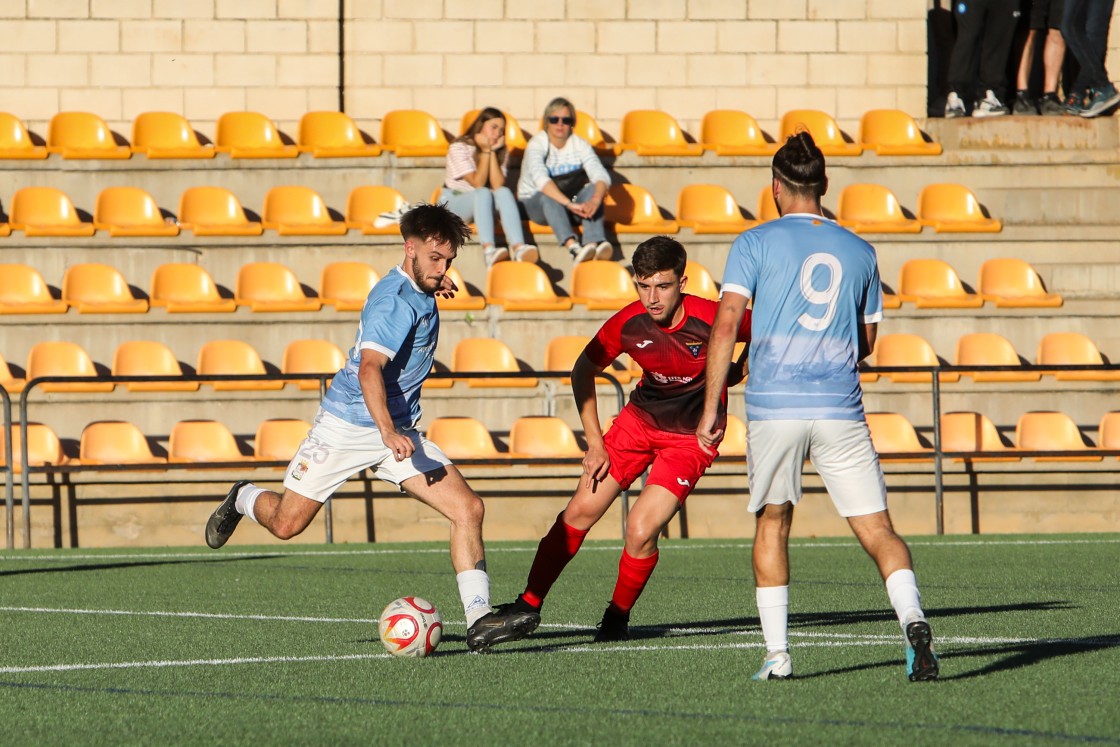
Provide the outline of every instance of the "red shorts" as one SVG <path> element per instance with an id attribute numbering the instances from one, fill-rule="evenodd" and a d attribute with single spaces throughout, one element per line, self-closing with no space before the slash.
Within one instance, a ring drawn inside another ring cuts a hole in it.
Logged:
<path id="1" fill-rule="evenodd" d="M 656 484 L 667 489 L 683 504 L 700 477 L 713 462 L 715 455 L 705 453 L 700 447 L 695 435 L 666 432 L 650 426 L 633 412 L 632 406 L 628 404 L 622 410 L 604 436 L 605 447 L 610 458 L 610 474 L 625 490 L 649 467 L 651 472 L 646 484 Z"/>

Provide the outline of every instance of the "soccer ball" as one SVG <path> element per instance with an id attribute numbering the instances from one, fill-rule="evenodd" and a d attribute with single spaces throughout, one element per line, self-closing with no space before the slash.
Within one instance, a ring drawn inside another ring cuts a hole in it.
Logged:
<path id="1" fill-rule="evenodd" d="M 394 656 L 416 658 L 424 657 L 432 653 L 439 645 L 442 635 L 442 620 L 439 612 L 434 605 L 421 597 L 409 596 L 396 599 L 386 606 L 379 617 L 379 632 L 380 638 L 387 651 Z"/>

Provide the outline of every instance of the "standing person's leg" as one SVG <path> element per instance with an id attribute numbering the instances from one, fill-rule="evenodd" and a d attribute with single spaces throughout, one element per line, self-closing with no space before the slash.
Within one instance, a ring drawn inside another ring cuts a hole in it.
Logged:
<path id="1" fill-rule="evenodd" d="M 1080 114 L 1084 117 L 1094 117 L 1099 116 L 1120 103 L 1120 93 L 1109 79 L 1104 62 L 1107 50 L 1108 31 L 1115 0 L 1090 0 L 1086 16 L 1086 34 L 1085 38 L 1088 58 L 1092 61 L 1092 66 L 1085 74 L 1085 80 L 1090 89 L 1090 95 L 1085 110 Z"/>
<path id="2" fill-rule="evenodd" d="M 580 246 L 579 239 L 571 221 L 570 214 L 563 206 L 539 192 L 523 201 L 527 213 L 532 221 L 539 223 L 547 223 L 553 231 L 559 244 L 570 251 Z"/>
<path id="3" fill-rule="evenodd" d="M 534 245 L 525 243 L 524 233 L 517 201 L 511 190 L 504 186 L 493 190 L 493 197 L 509 250 L 517 261 L 536 262 L 539 256 L 537 249 Z"/>
<path id="4" fill-rule="evenodd" d="M 1064 0 L 1050 0 L 1047 21 L 1048 28 L 1043 50 L 1044 79 L 1043 96 L 1039 105 L 1040 113 L 1046 116 L 1056 116 L 1064 113 L 1062 101 L 1058 94 L 1058 87 L 1061 77 L 1066 51 L 1066 44 L 1061 31 L 1062 15 L 1064 11 Z"/>
<path id="5" fill-rule="evenodd" d="M 962 100 L 970 102 L 975 98 L 977 60 L 979 44 L 983 27 L 983 15 L 973 3 L 954 3 L 954 16 L 957 28 L 957 35 L 949 61 L 948 80 L 950 91 Z M 947 102 L 946 113 L 949 117 L 950 106 Z"/>
<path id="6" fill-rule="evenodd" d="M 1061 32 L 1067 46 L 1068 51 L 1074 56 L 1078 64 L 1078 73 L 1071 85 L 1067 87 L 1067 93 L 1076 94 L 1081 92 L 1088 87 L 1088 71 L 1086 65 L 1091 66 L 1087 44 L 1085 26 L 1088 9 L 1088 0 L 1065 0 L 1061 23 Z"/>
<path id="7" fill-rule="evenodd" d="M 1007 66 L 1018 20 L 1019 0 L 988 0 L 985 11 L 984 26 L 981 43 L 978 73 L 979 88 L 983 92 L 989 115 L 1007 114 L 1009 110 L 1007 106 Z"/>
<path id="8" fill-rule="evenodd" d="M 1017 115 L 1030 115 L 1039 114 L 1030 94 L 1030 80 L 1039 33 L 1038 29 L 1030 28 L 1021 53 L 1016 80 L 1016 94 L 1013 105 L 1013 113 Z"/>

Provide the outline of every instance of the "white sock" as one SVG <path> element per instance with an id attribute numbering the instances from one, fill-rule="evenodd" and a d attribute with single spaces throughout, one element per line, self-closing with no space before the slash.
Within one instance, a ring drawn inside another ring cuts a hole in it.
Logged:
<path id="1" fill-rule="evenodd" d="M 492 611 L 490 605 L 490 584 L 488 574 L 481 570 L 469 570 L 457 574 L 456 580 L 463 606 L 468 628 L 480 618 Z"/>
<path id="2" fill-rule="evenodd" d="M 886 580 L 885 585 L 891 603 L 904 633 L 906 627 L 909 623 L 926 619 L 921 607 L 920 595 L 914 572 L 909 569 L 901 569 L 892 573 Z"/>
<path id="3" fill-rule="evenodd" d="M 783 652 L 788 651 L 788 621 L 789 587 L 787 585 L 774 587 L 756 587 L 756 601 L 765 643 L 768 653 Z"/>
<path id="4" fill-rule="evenodd" d="M 265 490 L 250 483 L 245 485 L 239 490 L 235 503 L 235 507 L 238 512 L 256 522 L 254 510 L 256 500 Z"/>

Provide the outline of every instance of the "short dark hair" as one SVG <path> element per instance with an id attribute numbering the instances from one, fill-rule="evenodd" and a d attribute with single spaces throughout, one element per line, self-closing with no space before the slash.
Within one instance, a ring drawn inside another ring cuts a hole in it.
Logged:
<path id="1" fill-rule="evenodd" d="M 772 173 L 775 178 L 779 179 L 785 188 L 800 196 L 811 197 L 819 199 L 825 192 L 827 184 L 824 155 L 817 146 L 811 134 L 806 131 L 799 131 L 787 138 L 786 142 L 776 153 L 772 162 Z"/>
<path id="2" fill-rule="evenodd" d="M 678 278 L 684 275 L 687 259 L 687 253 L 682 244 L 674 239 L 663 235 L 659 235 L 643 241 L 635 250 L 633 257 L 634 276 L 639 279 L 649 277 L 659 272 L 672 270 L 676 273 Z"/>
<path id="3" fill-rule="evenodd" d="M 446 243 L 451 245 L 456 251 L 462 247 L 470 237 L 471 233 L 469 226 L 457 215 L 441 204 L 420 203 L 408 210 L 400 219 L 400 232 L 405 241 L 411 238 L 426 241 L 433 240 L 441 244 Z"/>

